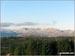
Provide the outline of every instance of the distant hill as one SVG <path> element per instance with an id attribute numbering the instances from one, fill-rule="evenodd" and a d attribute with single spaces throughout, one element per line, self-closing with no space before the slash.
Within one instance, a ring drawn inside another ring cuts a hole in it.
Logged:
<path id="1" fill-rule="evenodd" d="M 11 30 L 7 30 L 3 29 L 0 31 L 0 36 L 3 37 L 8 37 L 13 36 L 14 37 L 20 34 L 21 33 L 17 33 Z"/>
<path id="2" fill-rule="evenodd" d="M 75 33 L 73 30 L 61 30 L 53 28 L 24 28 L 20 29 L 14 30 L 7 29 L 9 30 L 5 29 L 0 30 L 0 33 L 1 37 L 15 36 L 19 36 L 26 37 L 31 36 L 34 37 L 32 36 L 37 37 L 39 36 L 44 37 L 51 37 L 64 36 L 74 36 L 74 32 Z"/>

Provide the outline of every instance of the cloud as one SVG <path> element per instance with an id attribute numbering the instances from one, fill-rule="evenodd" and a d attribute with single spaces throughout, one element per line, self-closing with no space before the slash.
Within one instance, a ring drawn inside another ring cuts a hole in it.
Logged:
<path id="1" fill-rule="evenodd" d="M 53 26 L 57 24 L 57 21 L 55 20 L 53 20 L 52 23 Z"/>
<path id="2" fill-rule="evenodd" d="M 14 25 L 19 26 L 25 26 L 23 25 L 28 26 L 32 26 L 39 25 L 39 23 L 27 22 L 23 22 L 25 23 L 19 23 Z"/>
<path id="3" fill-rule="evenodd" d="M 0 23 L 0 26 L 3 27 L 7 27 L 15 24 L 11 23 Z"/>
<path id="4" fill-rule="evenodd" d="M 29 22 L 25 22 L 23 23 L 1 23 L 0 26 L 3 27 L 9 27 L 9 28 L 14 26 L 15 27 L 20 26 L 18 27 L 24 26 L 33 27 L 37 26 L 35 27 L 45 26 L 49 26 L 51 24 L 39 23 Z"/>
<path id="5" fill-rule="evenodd" d="M 32 26 L 39 25 L 39 23 L 29 22 L 25 22 L 23 23 L 0 23 L 0 26 L 3 27 L 8 27 L 13 25 L 14 26 Z"/>

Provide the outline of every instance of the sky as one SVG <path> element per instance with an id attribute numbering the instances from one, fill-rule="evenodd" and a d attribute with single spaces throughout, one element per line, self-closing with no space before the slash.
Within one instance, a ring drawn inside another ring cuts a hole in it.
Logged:
<path id="1" fill-rule="evenodd" d="M 11 25 L 4 28 L 16 28 L 27 27 L 42 28 L 56 28 L 64 30 L 74 30 L 74 1 L 1 1 L 1 23 L 10 23 L 8 24 L 13 23 L 15 24 L 13 25 Z M 19 24 L 21 25 L 18 25 Z"/>

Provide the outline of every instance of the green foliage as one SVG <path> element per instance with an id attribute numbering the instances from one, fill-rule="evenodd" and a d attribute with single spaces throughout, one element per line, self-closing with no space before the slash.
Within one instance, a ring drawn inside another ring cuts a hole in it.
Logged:
<path id="1" fill-rule="evenodd" d="M 36 37 L 37 38 L 33 37 L 35 38 L 27 37 L 28 38 L 22 37 L 3 37 L 5 38 L 1 38 L 1 54 L 3 55 L 7 55 L 5 54 L 11 53 L 15 55 L 55 55 L 59 52 L 74 52 L 74 37 L 54 37 L 50 38 Z"/>

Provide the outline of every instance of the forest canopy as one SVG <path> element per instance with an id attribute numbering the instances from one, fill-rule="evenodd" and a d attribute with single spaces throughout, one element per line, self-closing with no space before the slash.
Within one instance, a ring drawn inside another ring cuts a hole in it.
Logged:
<path id="1" fill-rule="evenodd" d="M 55 55 L 59 52 L 74 52 L 74 37 L 52 37 L 48 38 L 40 37 L 33 37 L 35 38 L 31 37 L 4 37 L 2 38 L 1 39 L 1 55 L 5 55 L 13 53 L 11 54 L 16 55 Z"/>

